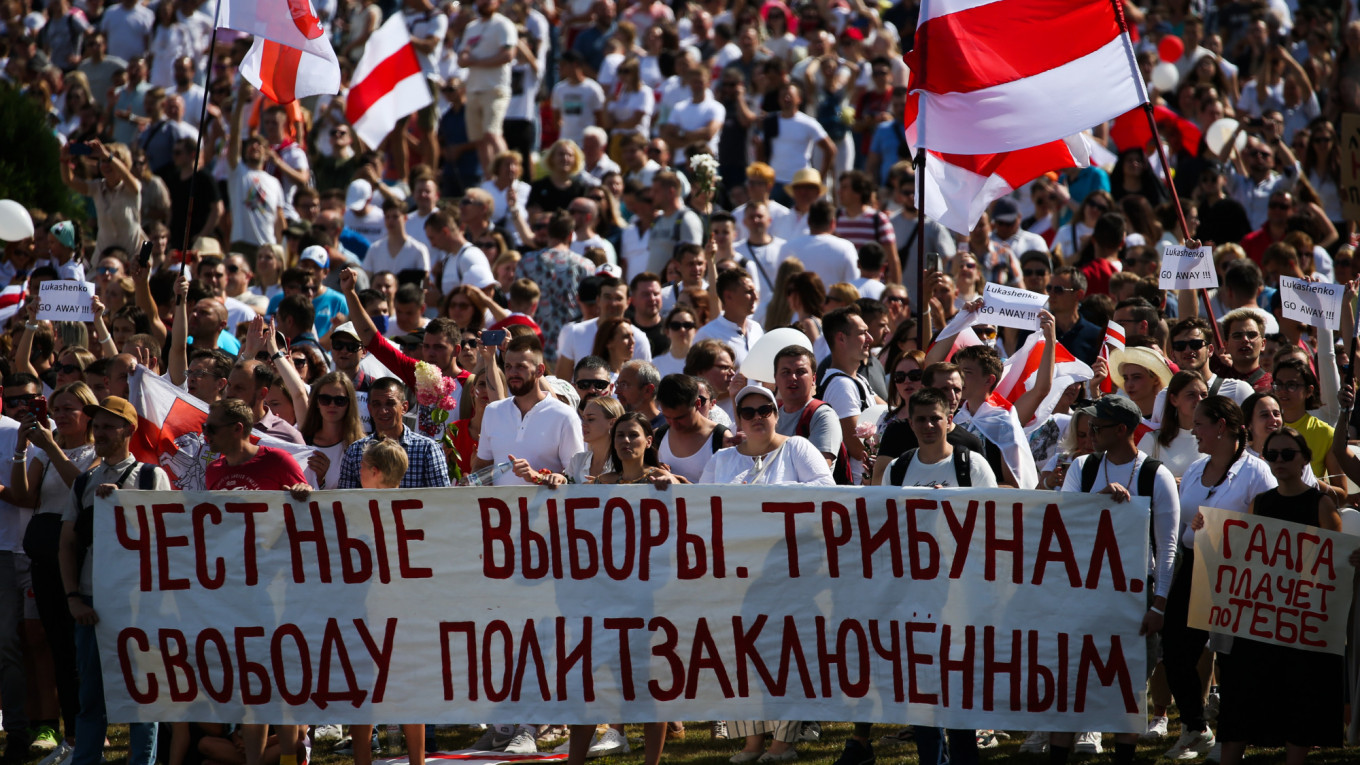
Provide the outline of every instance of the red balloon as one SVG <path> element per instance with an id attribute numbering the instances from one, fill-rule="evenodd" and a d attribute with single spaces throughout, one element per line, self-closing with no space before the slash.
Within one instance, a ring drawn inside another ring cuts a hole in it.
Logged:
<path id="1" fill-rule="evenodd" d="M 1173 35 L 1166 35 L 1161 40 L 1158 47 L 1159 55 L 1162 61 L 1174 63 L 1183 55 L 1185 48 L 1183 41 L 1180 37 Z"/>

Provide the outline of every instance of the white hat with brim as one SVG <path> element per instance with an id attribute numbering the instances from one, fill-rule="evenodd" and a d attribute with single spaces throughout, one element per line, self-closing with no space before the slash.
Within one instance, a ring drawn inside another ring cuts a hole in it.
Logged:
<path id="1" fill-rule="evenodd" d="M 786 192 L 792 195 L 795 187 L 805 185 L 812 185 L 817 187 L 819 191 L 819 195 L 824 195 L 826 191 L 821 175 L 816 169 L 810 168 L 804 168 L 797 171 L 791 181 L 785 185 Z"/>
<path id="2" fill-rule="evenodd" d="M 1158 377 L 1164 388 L 1168 386 L 1172 377 L 1172 373 L 1166 360 L 1155 350 L 1142 347 L 1126 347 L 1128 348 L 1113 351 L 1110 355 L 1108 364 L 1110 379 L 1122 389 L 1124 386 L 1124 378 L 1121 369 L 1123 365 L 1131 364 L 1145 368 Z"/>

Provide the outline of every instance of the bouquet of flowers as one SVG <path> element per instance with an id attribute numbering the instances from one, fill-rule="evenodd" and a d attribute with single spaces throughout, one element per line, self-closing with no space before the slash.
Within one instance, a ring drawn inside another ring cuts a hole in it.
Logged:
<path id="1" fill-rule="evenodd" d="M 689 165 L 694 177 L 694 192 L 711 195 L 715 192 L 717 183 L 721 180 L 716 159 L 712 154 L 701 153 L 692 155 L 689 159 Z"/>
<path id="2" fill-rule="evenodd" d="M 864 462 L 864 468 L 863 481 L 866 485 L 870 484 L 875 460 L 877 456 L 879 435 L 877 429 L 877 423 L 862 420 L 857 423 L 855 434 L 864 444 L 866 455 Z"/>
<path id="3" fill-rule="evenodd" d="M 462 479 L 462 472 L 459 466 L 460 455 L 452 439 L 458 435 L 458 427 L 451 422 L 457 407 L 457 401 L 454 395 L 457 383 L 451 378 L 444 376 L 438 368 L 426 362 L 419 362 L 415 370 L 417 403 L 429 409 L 429 418 L 441 431 L 436 439 L 444 448 L 451 478 L 455 481 Z"/>

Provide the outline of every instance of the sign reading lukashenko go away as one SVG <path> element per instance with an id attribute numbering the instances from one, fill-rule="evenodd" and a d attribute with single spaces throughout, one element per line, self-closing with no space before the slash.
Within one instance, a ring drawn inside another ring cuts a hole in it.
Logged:
<path id="1" fill-rule="evenodd" d="M 907 722 L 954 727 L 1134 731 L 1144 728 L 1145 642 L 1137 633 L 1147 602 L 1147 500 L 1114 505 L 1104 496 L 1015 491 L 686 486 L 661 491 L 648 487 L 317 492 L 304 504 L 277 493 L 119 493 L 100 504 L 95 527 L 95 604 L 110 719 L 123 722 L 210 719 L 232 722 L 353 723 L 387 720 L 463 723 L 508 719 L 585 723 L 702 719 L 803 719 Z"/>

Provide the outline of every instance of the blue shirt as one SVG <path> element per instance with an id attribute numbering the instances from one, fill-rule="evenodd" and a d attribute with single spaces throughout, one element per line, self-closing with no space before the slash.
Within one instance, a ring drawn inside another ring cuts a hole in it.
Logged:
<path id="1" fill-rule="evenodd" d="M 1105 334 L 1104 329 L 1089 321 L 1079 315 L 1076 323 L 1067 332 L 1059 332 L 1056 336 L 1057 340 L 1079 360 L 1089 365 L 1093 364 L 1098 357 Z"/>
<path id="2" fill-rule="evenodd" d="M 323 336 L 330 330 L 332 318 L 337 315 L 347 313 L 348 307 L 346 300 L 335 290 L 328 289 L 323 293 L 313 296 L 312 305 L 315 312 L 314 328 L 318 337 Z M 266 314 L 269 318 L 274 316 L 279 305 L 285 294 L 280 291 L 271 298 L 267 308 Z"/>
<path id="3" fill-rule="evenodd" d="M 890 168 L 897 162 L 899 149 L 905 140 L 905 128 L 899 123 L 895 121 L 879 124 L 872 136 L 869 151 L 878 154 L 880 158 L 879 178 L 877 179 L 880 185 L 887 185 Z"/>
<path id="4" fill-rule="evenodd" d="M 409 427 L 404 427 L 400 441 L 408 456 L 409 466 L 398 488 L 450 487 L 447 464 L 442 448 L 431 439 L 417 433 Z M 352 489 L 361 487 L 359 470 L 365 448 L 377 439 L 373 436 L 368 436 L 353 443 L 346 450 L 342 458 L 338 489 Z"/>
<path id="5" fill-rule="evenodd" d="M 239 354 L 241 347 L 240 341 L 234 336 L 223 330 L 218 335 L 216 346 L 220 349 L 229 354 L 235 356 Z M 191 337 L 187 337 L 187 343 L 191 346 L 195 340 Z"/>

